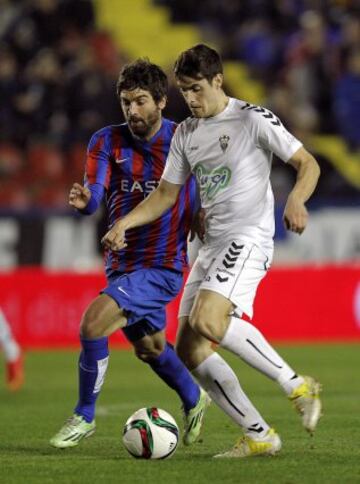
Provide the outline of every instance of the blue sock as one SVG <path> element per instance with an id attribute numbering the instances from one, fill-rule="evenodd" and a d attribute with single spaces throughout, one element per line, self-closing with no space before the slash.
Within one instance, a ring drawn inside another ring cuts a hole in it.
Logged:
<path id="1" fill-rule="evenodd" d="M 184 409 L 187 412 L 197 404 L 200 394 L 200 388 L 193 379 L 190 373 L 175 352 L 171 345 L 167 344 L 164 350 L 159 357 L 149 363 L 151 367 L 163 381 L 177 392 L 183 403 Z"/>
<path id="2" fill-rule="evenodd" d="M 95 404 L 104 380 L 109 358 L 108 341 L 108 337 L 104 337 L 94 340 L 89 340 L 81 338 L 82 351 L 79 360 L 79 399 L 74 411 L 78 415 L 83 416 L 86 422 L 90 422 L 94 419 L 95 413 Z"/>

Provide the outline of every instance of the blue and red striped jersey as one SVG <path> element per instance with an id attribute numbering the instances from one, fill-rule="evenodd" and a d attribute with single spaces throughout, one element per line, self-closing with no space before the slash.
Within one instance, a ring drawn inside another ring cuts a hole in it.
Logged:
<path id="1" fill-rule="evenodd" d="M 103 128 L 92 136 L 88 148 L 85 177 L 85 185 L 100 184 L 105 187 L 109 227 L 117 220 L 123 217 L 137 205 L 153 190 L 157 187 L 164 169 L 172 138 L 177 126 L 174 122 L 163 118 L 160 130 L 148 141 L 140 140 L 133 137 L 127 124 L 114 125 Z M 127 247 L 119 251 L 106 251 L 105 256 L 106 273 L 108 277 L 115 271 L 126 272 L 149 267 L 163 267 L 181 270 L 187 265 L 187 237 L 197 202 L 196 181 L 191 177 L 182 188 L 176 204 L 157 220 L 149 224 L 126 231 Z"/>

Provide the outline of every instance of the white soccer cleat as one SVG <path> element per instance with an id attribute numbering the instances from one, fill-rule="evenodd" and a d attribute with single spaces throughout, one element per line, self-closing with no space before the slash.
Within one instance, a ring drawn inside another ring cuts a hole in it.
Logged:
<path id="1" fill-rule="evenodd" d="M 322 388 L 320 383 L 310 376 L 303 376 L 304 382 L 298 387 L 293 390 L 289 397 L 297 411 L 301 415 L 303 427 L 310 433 L 313 433 L 322 415 L 321 411 L 322 407 L 320 397 L 320 393 Z"/>
<path id="2" fill-rule="evenodd" d="M 254 439 L 246 435 L 238 440 L 234 447 L 229 451 L 215 455 L 214 458 L 242 458 L 256 456 L 272 456 L 276 454 L 280 451 L 282 444 L 279 436 L 274 429 L 270 428 L 265 436 L 260 439 Z"/>

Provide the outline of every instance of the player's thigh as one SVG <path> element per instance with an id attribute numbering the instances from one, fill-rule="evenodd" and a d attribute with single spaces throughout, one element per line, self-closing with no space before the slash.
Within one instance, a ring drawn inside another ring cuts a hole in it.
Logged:
<path id="1" fill-rule="evenodd" d="M 116 330 L 126 325 L 126 318 L 123 313 L 123 311 L 111 297 L 105 294 L 101 294 L 93 300 L 85 311 L 81 321 L 81 333 L 83 337 L 93 338 L 111 335 Z"/>
<path id="2" fill-rule="evenodd" d="M 205 277 L 200 286 L 200 290 L 208 290 L 219 294 L 233 303 L 235 313 L 240 317 L 245 312 L 251 319 L 253 312 L 253 304 L 258 286 L 260 282 L 266 274 L 271 262 L 272 254 L 271 250 L 264 250 L 252 243 L 242 243 L 239 241 L 235 240 L 224 244 L 224 247 L 216 254 L 209 268 Z"/>
<path id="3" fill-rule="evenodd" d="M 234 306 L 230 300 L 221 294 L 218 293 L 211 290 L 200 289 L 197 294 L 195 301 L 190 314 L 189 323 L 193 330 L 198 333 L 216 343 L 220 342 L 226 331 L 229 321 L 229 315 L 233 312 Z"/>
<path id="4" fill-rule="evenodd" d="M 181 289 L 183 281 L 183 277 L 182 272 L 163 268 L 157 268 L 153 267 L 133 271 L 133 272 L 116 275 L 110 279 L 108 286 L 102 292 L 114 299 L 123 310 L 127 318 L 127 327 L 123 329 L 127 338 L 132 341 L 136 341 L 148 333 L 148 329 L 154 333 L 163 330 L 166 324 L 165 311 L 166 305 L 175 298 Z M 146 323 L 146 328 L 143 328 L 141 322 Z M 146 334 L 141 335 L 142 332 Z"/>
<path id="5" fill-rule="evenodd" d="M 199 288 L 206 274 L 206 269 L 202 262 L 201 257 L 198 257 L 195 262 L 190 272 L 183 290 L 179 307 L 178 317 L 181 318 L 189 316 L 197 294 Z"/>
<path id="6" fill-rule="evenodd" d="M 131 342 L 134 348 L 136 356 L 143 361 L 150 362 L 160 356 L 164 350 L 166 345 L 165 331 L 158 331 L 154 333 L 146 335 L 137 340 Z"/>
<path id="7" fill-rule="evenodd" d="M 188 317 L 180 317 L 176 341 L 176 352 L 187 367 L 192 370 L 198 366 L 203 361 L 213 353 L 211 341 L 194 331 L 190 326 Z"/>

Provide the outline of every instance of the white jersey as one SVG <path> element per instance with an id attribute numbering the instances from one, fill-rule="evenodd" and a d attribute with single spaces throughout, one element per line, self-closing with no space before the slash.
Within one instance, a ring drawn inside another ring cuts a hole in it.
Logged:
<path id="1" fill-rule="evenodd" d="M 210 245 L 219 245 L 231 239 L 241 240 L 254 243 L 272 250 L 274 230 L 274 198 L 269 179 L 273 152 L 285 162 L 303 145 L 286 130 L 279 120 L 271 111 L 230 97 L 227 107 L 218 115 L 208 118 L 188 118 L 179 125 L 172 140 L 169 154 L 162 178 L 174 184 L 183 184 L 191 172 L 195 175 L 199 186 L 201 202 L 206 214 L 206 243 Z"/>

